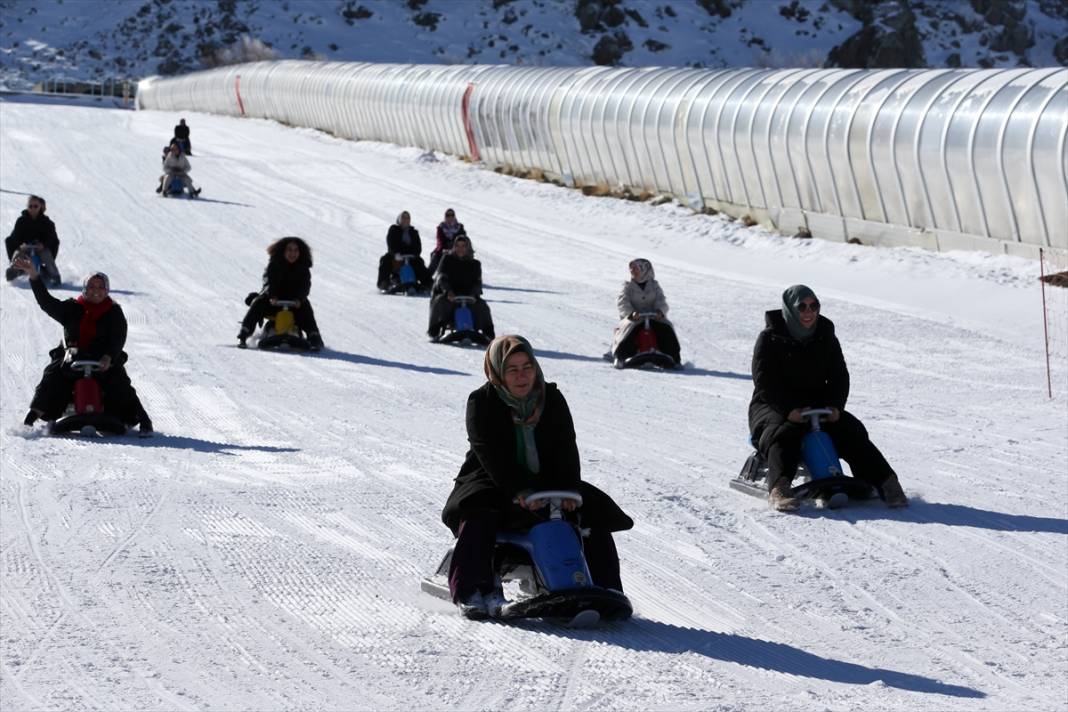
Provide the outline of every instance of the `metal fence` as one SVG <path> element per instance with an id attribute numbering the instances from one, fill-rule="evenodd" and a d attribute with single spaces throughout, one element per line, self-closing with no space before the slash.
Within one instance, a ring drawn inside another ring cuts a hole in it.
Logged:
<path id="1" fill-rule="evenodd" d="M 1068 69 L 931 70 L 572 68 L 368 64 L 286 60 L 237 65 L 170 79 L 143 79 L 137 91 L 138 107 L 260 117 L 323 130 L 342 137 L 392 142 L 469 157 L 490 166 L 536 172 L 569 185 L 668 194 L 697 209 L 711 207 L 737 216 L 746 215 L 790 234 L 803 227 L 817 237 L 870 243 L 918 245 L 934 249 L 981 249 L 1035 256 L 1040 246 L 1068 249 Z"/>

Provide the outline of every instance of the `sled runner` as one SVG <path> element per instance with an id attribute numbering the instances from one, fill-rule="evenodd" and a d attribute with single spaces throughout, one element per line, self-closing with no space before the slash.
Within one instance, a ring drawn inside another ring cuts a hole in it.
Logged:
<path id="1" fill-rule="evenodd" d="M 802 456 L 794 486 L 791 493 L 792 498 L 812 500 L 817 506 L 834 509 L 847 505 L 850 500 L 867 500 L 876 496 L 875 490 L 865 482 L 844 474 L 837 452 L 829 435 L 820 429 L 820 420 L 831 413 L 830 409 L 803 410 L 801 415 L 810 421 L 810 430 L 802 440 Z M 769 491 L 768 466 L 759 451 L 754 450 L 747 459 L 739 475 L 730 481 L 730 487 L 747 494 L 766 499 Z"/>

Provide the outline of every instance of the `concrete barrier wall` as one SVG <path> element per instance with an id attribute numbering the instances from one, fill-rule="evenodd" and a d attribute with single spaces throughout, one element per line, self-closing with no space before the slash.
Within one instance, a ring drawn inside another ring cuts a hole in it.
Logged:
<path id="1" fill-rule="evenodd" d="M 173 78 L 142 80 L 137 91 L 138 108 L 260 117 L 323 130 L 343 137 L 418 146 L 481 161 L 484 165 L 540 174 L 568 185 L 622 191 L 670 194 L 697 210 L 708 207 L 756 220 L 792 235 L 802 227 L 821 238 L 944 249 L 979 249 L 1036 257 L 1038 247 L 1068 248 L 1068 69 L 933 70 L 568 68 L 456 65 L 396 65 L 285 60 L 232 66 Z"/>

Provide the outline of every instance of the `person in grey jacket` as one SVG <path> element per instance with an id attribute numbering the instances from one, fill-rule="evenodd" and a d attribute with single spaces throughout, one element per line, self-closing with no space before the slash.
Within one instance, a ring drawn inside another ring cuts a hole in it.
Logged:
<path id="1" fill-rule="evenodd" d="M 189 175 L 191 168 L 189 161 L 183 153 L 178 142 L 172 142 L 169 148 L 167 156 L 163 162 L 164 173 L 160 179 L 160 183 L 156 190 L 157 193 L 163 193 L 173 179 L 177 179 L 181 182 L 183 189 L 188 190 L 192 198 L 200 195 L 201 189 L 195 187 Z"/>
<path id="2" fill-rule="evenodd" d="M 631 279 L 624 284 L 617 298 L 617 308 L 620 320 L 614 331 L 612 355 L 618 362 L 636 354 L 638 325 L 645 321 L 638 315 L 654 313 L 655 317 L 651 319 L 651 325 L 657 336 L 658 349 L 672 357 L 677 364 L 681 364 L 679 344 L 671 323 L 667 318 L 668 306 L 663 290 L 655 278 L 655 272 L 649 259 L 636 258 L 629 263 Z"/>

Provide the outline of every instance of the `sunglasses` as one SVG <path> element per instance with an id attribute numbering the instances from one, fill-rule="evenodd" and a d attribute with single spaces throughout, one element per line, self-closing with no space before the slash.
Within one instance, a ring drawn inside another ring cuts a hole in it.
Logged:
<path id="1" fill-rule="evenodd" d="M 819 312 L 820 308 L 819 302 L 808 303 L 806 302 L 801 302 L 797 308 L 799 313 L 812 312 Z"/>
<path id="2" fill-rule="evenodd" d="M 40 204 L 28 204 L 27 208 L 32 209 L 38 209 L 41 207 Z"/>
<path id="3" fill-rule="evenodd" d="M 446 213 L 445 217 L 455 217 L 455 214 L 453 213 Z"/>

